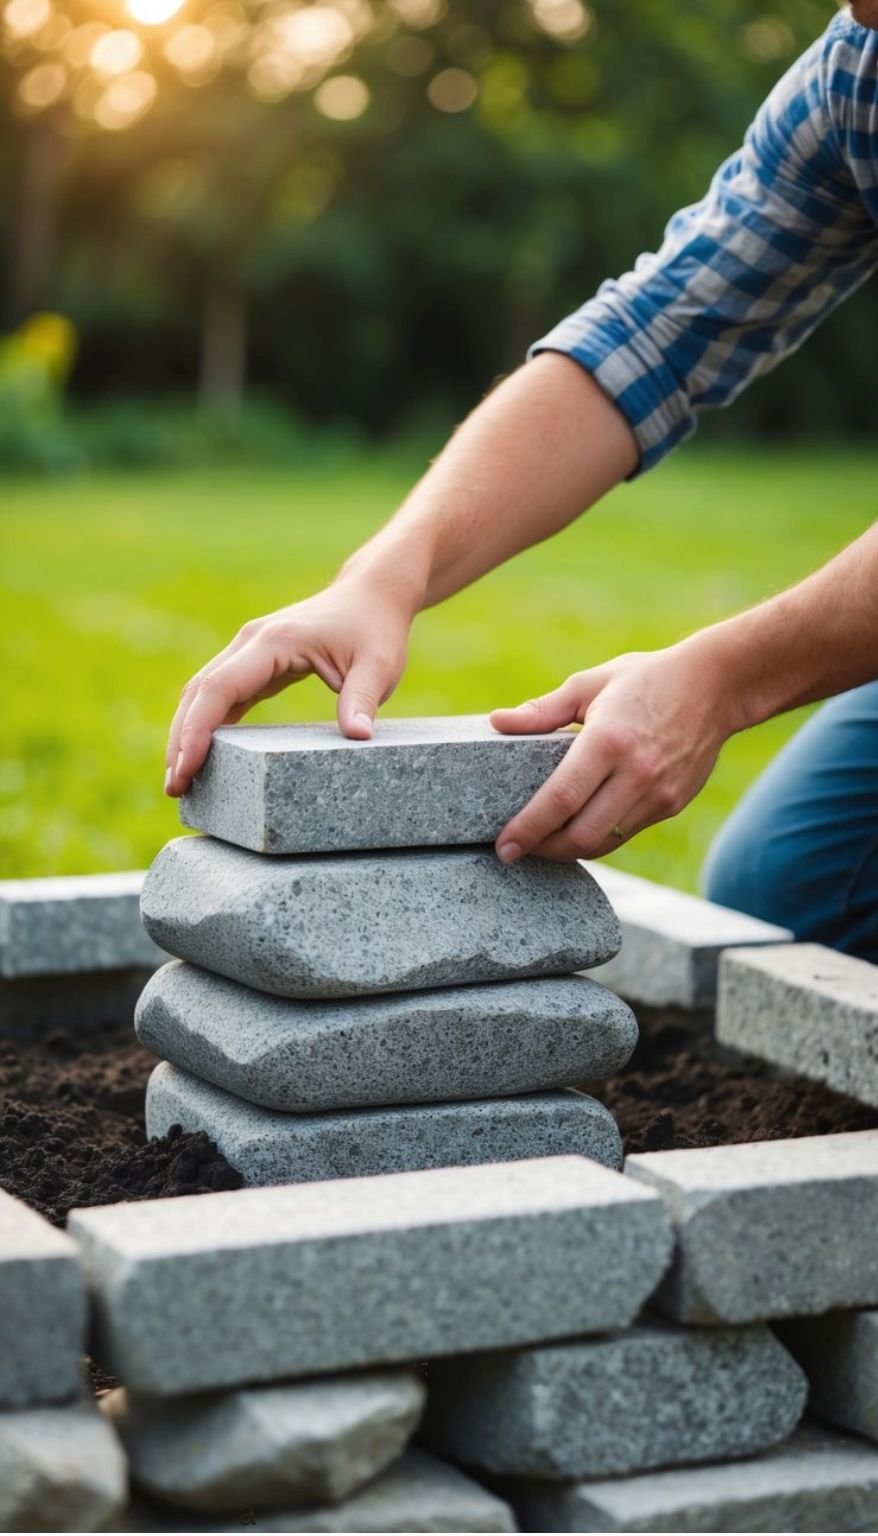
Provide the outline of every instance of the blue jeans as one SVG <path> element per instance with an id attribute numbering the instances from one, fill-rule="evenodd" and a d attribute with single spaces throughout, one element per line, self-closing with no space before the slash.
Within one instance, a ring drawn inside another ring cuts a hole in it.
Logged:
<path id="1" fill-rule="evenodd" d="M 789 928 L 798 940 L 818 942 L 878 963 L 878 681 L 839 696 L 821 707 L 784 747 L 734 810 L 710 849 L 703 875 L 705 891 L 711 900 Z"/>

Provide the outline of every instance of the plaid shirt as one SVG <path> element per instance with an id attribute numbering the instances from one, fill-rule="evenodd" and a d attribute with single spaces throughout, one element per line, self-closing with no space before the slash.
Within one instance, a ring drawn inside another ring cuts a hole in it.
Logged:
<path id="1" fill-rule="evenodd" d="M 878 33 L 860 26 L 844 11 L 777 84 L 746 136 L 744 147 L 720 167 L 704 200 L 677 213 L 668 225 L 660 251 L 640 256 L 633 272 L 603 284 L 596 295 L 530 349 L 564 352 L 589 370 L 632 425 L 641 450 L 640 470 L 648 469 L 694 431 L 699 411 L 731 402 L 743 388 L 799 346 L 822 319 L 878 266 Z"/>

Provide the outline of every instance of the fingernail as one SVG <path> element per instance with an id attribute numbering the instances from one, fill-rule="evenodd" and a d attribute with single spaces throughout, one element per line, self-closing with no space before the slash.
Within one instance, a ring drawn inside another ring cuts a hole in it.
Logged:
<path id="1" fill-rule="evenodd" d="M 515 841 L 509 841 L 499 846 L 497 852 L 499 859 L 505 863 L 512 863 L 521 857 L 523 850 Z"/>

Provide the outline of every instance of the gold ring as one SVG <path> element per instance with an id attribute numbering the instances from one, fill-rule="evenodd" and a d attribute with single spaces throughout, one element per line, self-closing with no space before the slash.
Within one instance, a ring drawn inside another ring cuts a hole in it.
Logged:
<path id="1" fill-rule="evenodd" d="M 621 841 L 625 840 L 627 835 L 624 829 L 616 823 L 611 830 L 612 831 L 612 835 Z"/>

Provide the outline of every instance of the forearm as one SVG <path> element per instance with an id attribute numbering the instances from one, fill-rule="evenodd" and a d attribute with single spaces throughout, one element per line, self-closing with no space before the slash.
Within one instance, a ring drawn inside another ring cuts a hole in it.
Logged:
<path id="1" fill-rule="evenodd" d="M 578 364 L 557 354 L 544 354 L 526 365 L 492 392 L 463 424 L 390 522 L 345 564 L 343 576 L 368 576 L 407 596 L 413 613 L 448 597 L 519 552 L 559 531 L 634 470 L 638 456 L 634 435 L 622 415 Z"/>
<path id="2" fill-rule="evenodd" d="M 683 644 L 698 650 L 716 676 L 724 678 L 733 730 L 742 729 L 797 706 L 823 699 L 878 678 L 878 523 L 837 556 L 798 585 L 743 614 L 701 632 Z"/>

